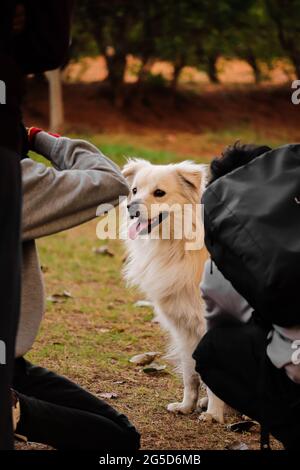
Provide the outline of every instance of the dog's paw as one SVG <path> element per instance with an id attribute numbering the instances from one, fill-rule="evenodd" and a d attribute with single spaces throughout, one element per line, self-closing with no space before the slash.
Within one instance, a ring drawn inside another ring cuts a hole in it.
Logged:
<path id="1" fill-rule="evenodd" d="M 209 424 L 213 423 L 213 416 L 210 414 L 206 412 L 202 412 L 199 417 L 199 421 L 204 422 Z"/>
<path id="2" fill-rule="evenodd" d="M 198 400 L 197 405 L 197 409 L 202 410 L 207 410 L 208 404 L 208 397 L 206 396 L 207 397 L 203 397 Z"/>
<path id="3" fill-rule="evenodd" d="M 184 405 L 182 402 L 174 402 L 176 403 L 172 403 L 168 404 L 167 409 L 169 412 L 181 414 L 190 414 L 193 410 L 193 408 L 189 406 Z"/>
<path id="4" fill-rule="evenodd" d="M 208 424 L 212 424 L 214 422 L 221 424 L 224 424 L 224 418 L 220 416 L 206 412 L 202 412 L 199 417 L 199 421 L 204 422 Z"/>

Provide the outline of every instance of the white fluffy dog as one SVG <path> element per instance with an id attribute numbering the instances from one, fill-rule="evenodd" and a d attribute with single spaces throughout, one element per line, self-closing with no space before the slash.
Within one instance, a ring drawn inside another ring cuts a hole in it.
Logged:
<path id="1" fill-rule="evenodd" d="M 177 364 L 183 375 L 184 392 L 183 401 L 168 404 L 168 411 L 188 414 L 197 407 L 199 396 L 200 378 L 196 370 L 192 354 L 205 331 L 203 312 L 203 304 L 199 288 L 204 264 L 208 256 L 203 241 L 203 227 L 200 202 L 206 179 L 206 166 L 189 162 L 167 165 L 152 165 L 150 162 L 138 159 L 130 159 L 124 167 L 123 173 L 130 185 L 131 189 L 127 207 L 129 218 L 129 238 L 126 242 L 128 257 L 125 269 L 125 275 L 130 285 L 138 286 L 148 299 L 153 302 L 160 324 L 170 333 L 171 341 L 170 353 L 177 358 Z M 219 421 L 223 421 L 218 399 L 209 393 L 209 402 L 206 416 L 212 416 Z"/>

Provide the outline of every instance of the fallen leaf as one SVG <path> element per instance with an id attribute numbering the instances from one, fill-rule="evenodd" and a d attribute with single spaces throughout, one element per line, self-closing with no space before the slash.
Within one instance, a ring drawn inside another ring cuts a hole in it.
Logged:
<path id="1" fill-rule="evenodd" d="M 63 293 L 63 295 L 64 297 L 73 298 L 72 294 L 68 291 L 64 290 Z"/>
<path id="2" fill-rule="evenodd" d="M 136 355 L 130 358 L 129 362 L 134 363 L 132 364 L 144 366 L 149 364 L 153 362 L 156 358 L 160 356 L 160 353 L 158 352 L 147 352 L 145 353 Z"/>
<path id="3" fill-rule="evenodd" d="M 246 420 L 248 421 L 242 421 L 234 423 L 227 425 L 227 429 L 230 431 L 237 432 L 248 432 L 251 428 L 257 424 L 255 421 L 251 420 Z"/>
<path id="4" fill-rule="evenodd" d="M 251 418 L 250 417 L 246 415 L 243 415 L 241 416 L 242 420 L 251 420 Z"/>
<path id="5" fill-rule="evenodd" d="M 239 441 L 235 441 L 225 447 L 227 448 L 225 449 L 230 450 L 249 450 L 249 447 L 244 443 Z"/>
<path id="6" fill-rule="evenodd" d="M 93 252 L 96 254 L 105 255 L 110 257 L 114 257 L 115 256 L 113 252 L 111 251 L 107 245 L 103 245 L 105 246 L 97 247 L 93 248 Z"/>
<path id="7" fill-rule="evenodd" d="M 103 392 L 105 393 L 101 393 L 98 395 L 102 398 L 107 399 L 117 399 L 118 397 L 119 396 L 115 393 L 111 392 Z"/>
<path id="8" fill-rule="evenodd" d="M 147 373 L 148 374 L 153 374 L 161 372 L 165 370 L 166 369 L 166 365 L 160 365 L 154 362 L 150 364 L 143 368 L 143 372 Z"/>
<path id="9" fill-rule="evenodd" d="M 122 305 L 126 303 L 124 299 L 123 299 L 118 298 L 114 299 L 114 302 L 118 304 L 121 304 Z"/>
<path id="10" fill-rule="evenodd" d="M 134 303 L 134 306 L 139 308 L 143 308 L 147 307 L 149 308 L 153 308 L 153 303 L 149 301 L 145 300 L 138 300 L 138 301 Z"/>
<path id="11" fill-rule="evenodd" d="M 73 297 L 69 291 L 63 291 L 63 293 L 58 293 L 51 295 L 47 297 L 47 301 L 54 303 L 62 303 L 66 301 L 68 299 Z"/>

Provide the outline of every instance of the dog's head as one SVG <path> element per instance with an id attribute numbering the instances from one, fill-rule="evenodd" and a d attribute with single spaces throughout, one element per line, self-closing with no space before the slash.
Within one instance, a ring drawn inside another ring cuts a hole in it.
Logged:
<path id="1" fill-rule="evenodd" d="M 130 193 L 127 206 L 129 217 L 133 220 L 129 228 L 129 238 L 134 239 L 140 235 L 144 235 L 152 233 L 161 234 L 164 225 L 169 224 L 168 228 L 171 239 L 174 235 L 174 232 L 176 228 L 176 224 L 182 223 L 183 210 L 184 206 L 188 211 L 192 212 L 195 205 L 200 203 L 201 196 L 204 185 L 204 180 L 205 174 L 204 165 L 200 165 L 189 162 L 182 162 L 177 164 L 163 165 L 154 165 L 147 161 L 139 159 L 129 159 L 123 170 L 123 174 L 126 178 L 130 186 Z"/>

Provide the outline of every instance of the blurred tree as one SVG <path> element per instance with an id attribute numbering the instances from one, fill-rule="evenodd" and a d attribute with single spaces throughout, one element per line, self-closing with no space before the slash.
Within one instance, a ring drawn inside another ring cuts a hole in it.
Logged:
<path id="1" fill-rule="evenodd" d="M 193 36 L 193 30 L 195 19 L 197 18 L 198 10 L 193 8 L 192 2 L 188 0 L 179 0 L 175 3 L 171 0 L 165 0 L 158 3 L 160 14 L 160 24 L 159 33 L 155 39 L 155 48 L 156 54 L 160 59 L 170 61 L 173 65 L 173 77 L 171 83 L 171 88 L 175 91 L 177 88 L 179 77 L 183 67 L 194 62 L 195 48 L 195 39 Z"/>
<path id="2" fill-rule="evenodd" d="M 94 37 L 92 33 L 92 20 L 89 16 L 88 11 L 88 4 L 91 0 L 81 0 L 76 2 L 75 1 L 74 16 L 72 26 L 71 58 L 75 60 L 88 56 L 92 57 L 99 54 L 99 49 Z"/>
<path id="3" fill-rule="evenodd" d="M 232 25 L 234 25 L 242 15 L 246 16 L 249 9 L 256 0 L 220 0 L 216 3 L 209 0 L 179 0 L 174 8 L 174 3 L 170 0 L 165 0 L 163 7 L 163 24 L 162 33 L 158 40 L 158 46 L 157 48 L 159 56 L 171 61 L 174 66 L 174 74 L 172 82 L 173 89 L 176 89 L 180 72 L 185 65 L 192 65 L 204 70 L 208 75 L 212 82 L 218 83 L 217 61 L 219 57 L 224 55 L 229 48 L 229 44 L 233 45 L 233 40 L 230 41 L 232 29 Z"/>
<path id="4" fill-rule="evenodd" d="M 108 73 L 107 81 L 110 85 L 115 103 L 121 106 L 121 99 L 127 56 L 131 49 L 131 34 L 134 29 L 137 20 L 138 4 L 137 0 L 129 0 L 125 2 L 121 0 L 80 0 L 76 5 L 73 33 L 74 38 L 73 57 L 79 57 L 88 51 L 94 53 L 103 55 L 106 61 Z"/>
<path id="5" fill-rule="evenodd" d="M 242 2 L 239 0 L 221 0 L 216 3 L 209 2 L 209 0 L 199 0 L 197 5 L 198 15 L 198 21 L 195 21 L 194 28 L 194 36 L 196 40 L 196 61 L 195 65 L 206 72 L 209 78 L 212 83 L 218 83 L 219 81 L 217 66 L 217 62 L 220 56 L 223 56 L 225 52 L 225 39 L 227 32 L 230 28 L 235 17 L 240 14 L 241 9 L 246 10 L 250 0 L 246 0 Z"/>
<path id="6" fill-rule="evenodd" d="M 211 81 L 217 83 L 218 79 L 217 60 L 222 56 L 241 58 L 251 64 L 256 82 L 261 79 L 260 61 L 271 63 L 273 58 L 281 55 L 283 47 L 300 73 L 300 46 L 298 21 L 300 13 L 300 7 L 297 11 L 300 0 L 219 0 L 215 2 L 207 0 L 145 0 L 80 0 L 77 4 L 74 29 L 73 56 L 101 54 L 105 57 L 108 71 L 107 81 L 110 85 L 115 103 L 121 105 L 124 101 L 124 79 L 128 54 L 140 58 L 141 64 L 138 74 L 138 83 L 143 82 L 149 74 L 153 62 L 158 59 L 170 61 L 173 65 L 173 77 L 170 84 L 172 89 L 176 91 L 181 71 L 187 65 L 195 66 L 207 72 Z M 292 10 L 286 12 L 287 5 L 292 5 Z M 276 32 L 280 40 L 281 47 Z"/>
<path id="7" fill-rule="evenodd" d="M 64 114 L 63 95 L 61 77 L 61 73 L 60 68 L 52 71 L 46 72 L 46 76 L 48 80 L 49 84 L 49 130 L 56 133 L 58 132 L 62 132 L 64 128 Z"/>
<path id="8" fill-rule="evenodd" d="M 160 5 L 162 4 L 161 0 L 140 0 L 137 22 L 131 33 L 131 53 L 140 59 L 141 64 L 138 76 L 138 82 L 140 83 L 144 81 L 149 74 L 154 61 L 158 56 L 156 48 L 156 38 L 160 36 L 161 32 L 161 16 Z"/>
<path id="9" fill-rule="evenodd" d="M 235 16 L 231 25 L 226 32 L 224 39 L 224 55 L 230 57 L 237 57 L 246 61 L 251 67 L 253 71 L 255 82 L 258 83 L 262 80 L 262 72 L 260 66 L 260 62 L 266 63 L 270 66 L 274 58 L 280 57 L 282 53 L 276 34 L 274 26 L 266 10 L 264 0 L 256 0 L 249 3 L 246 13 L 242 12 Z"/>
<path id="10" fill-rule="evenodd" d="M 285 53 L 290 59 L 294 66 L 297 77 L 300 79 L 300 0 L 265 0 L 266 2 L 267 10 L 275 25 L 278 36 L 281 46 Z"/>

